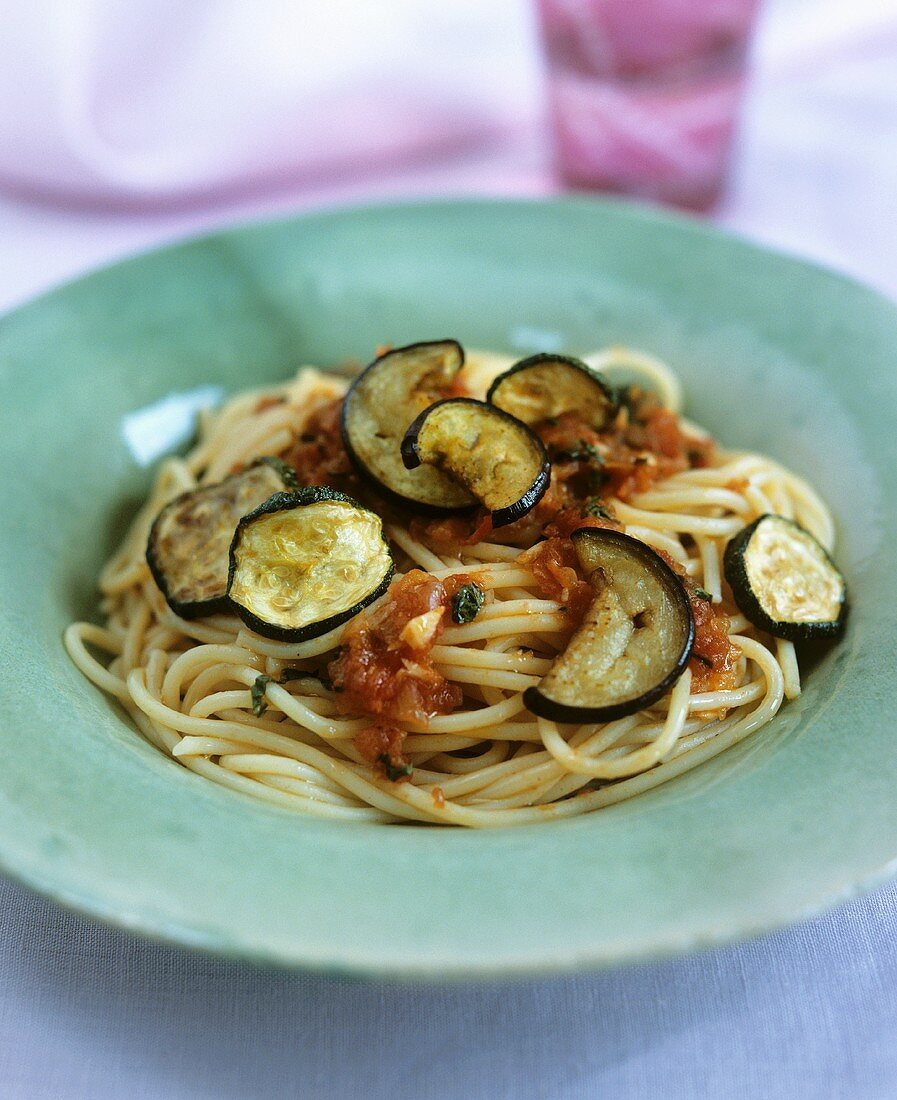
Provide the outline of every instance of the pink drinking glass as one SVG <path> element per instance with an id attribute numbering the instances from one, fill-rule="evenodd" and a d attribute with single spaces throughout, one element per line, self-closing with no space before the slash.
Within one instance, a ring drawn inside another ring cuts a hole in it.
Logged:
<path id="1" fill-rule="evenodd" d="M 723 187 L 744 84 L 748 48 L 759 0 L 537 0 L 547 65 L 556 160 L 561 177 L 572 186 L 610 190 L 695 209 L 707 209 L 718 200 Z"/>

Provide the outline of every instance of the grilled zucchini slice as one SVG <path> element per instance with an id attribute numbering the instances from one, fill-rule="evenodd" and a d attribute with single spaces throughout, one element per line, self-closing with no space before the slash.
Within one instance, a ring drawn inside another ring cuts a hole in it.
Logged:
<path id="1" fill-rule="evenodd" d="M 773 635 L 792 642 L 835 637 L 843 627 L 847 604 L 847 587 L 845 579 L 821 544 L 807 531 L 795 522 L 774 514 L 764 514 L 736 535 L 727 546 L 724 556 L 724 572 L 738 607 L 752 624 Z"/>
<path id="2" fill-rule="evenodd" d="M 670 689 L 686 667 L 694 641 L 694 621 L 685 587 L 667 563 L 648 545 L 618 530 L 586 528 L 575 531 L 572 536 L 580 562 L 595 595 L 582 623 L 540 683 L 524 692 L 525 705 L 535 714 L 561 722 L 607 722 L 629 715 L 654 703 Z"/>
<path id="3" fill-rule="evenodd" d="M 294 470 L 276 458 L 264 457 L 222 482 L 206 486 L 181 494 L 162 509 L 154 522 L 149 535 L 146 556 L 152 575 L 170 607 L 183 618 L 192 619 L 228 609 L 226 594 L 230 544 L 239 519 L 274 494 L 298 487 Z"/>
<path id="4" fill-rule="evenodd" d="M 352 384 L 343 403 L 341 429 L 344 446 L 357 472 L 380 493 L 400 504 L 430 513 L 453 512 L 476 507 L 476 498 L 449 475 L 432 465 L 411 470 L 403 464 L 400 448 L 405 428 L 426 408 L 447 395 L 464 361 L 464 351 L 454 339 L 414 344 L 393 350 L 377 358 Z"/>
<path id="5" fill-rule="evenodd" d="M 566 412 L 578 412 L 596 430 L 603 428 L 611 421 L 617 410 L 613 389 L 604 377 L 577 358 L 541 353 L 522 360 L 497 377 L 489 387 L 486 400 L 531 426 L 559 416 Z"/>
<path id="6" fill-rule="evenodd" d="M 261 635 L 283 641 L 304 641 L 325 633 L 351 618 L 387 589 L 394 567 L 380 517 L 334 489 L 315 486 L 288 493 L 277 493 L 239 521 L 230 548 L 228 599 L 245 623 Z"/>
<path id="7" fill-rule="evenodd" d="M 409 426 L 401 445 L 401 456 L 408 469 L 438 468 L 454 479 L 491 512 L 493 526 L 498 527 L 513 522 L 528 512 L 544 495 L 550 480 L 550 465 L 545 448 L 540 439 L 521 421 L 484 402 L 469 398 L 450 398 L 431 405 Z"/>

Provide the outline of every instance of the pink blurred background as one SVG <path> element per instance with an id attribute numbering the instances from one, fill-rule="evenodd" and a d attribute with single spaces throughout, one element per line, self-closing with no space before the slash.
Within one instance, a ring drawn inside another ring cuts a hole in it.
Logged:
<path id="1" fill-rule="evenodd" d="M 274 212 L 399 197 L 483 194 L 542 196 L 564 191 L 570 181 L 713 208 L 713 219 L 761 240 L 833 263 L 895 292 L 897 277 L 887 240 L 897 166 L 897 4 L 894 0 L 767 0 L 762 4 L 728 186 L 720 192 L 734 101 L 740 93 L 740 56 L 755 0 L 542 0 L 556 67 L 550 83 L 539 41 L 537 4 L 526 0 L 380 0 L 379 4 L 230 0 L 34 0 L 6 11 L 0 53 L 0 226 L 6 259 L 0 267 L 0 309 L 50 284 L 129 251 L 233 220 Z M 603 36 L 571 42 L 569 25 L 585 9 L 601 22 Z M 556 171 L 552 132 L 559 133 L 563 178 Z M 683 171 L 697 186 L 676 193 Z M 632 124 L 633 103 L 647 119 Z M 579 107 L 563 110 L 572 95 Z"/>

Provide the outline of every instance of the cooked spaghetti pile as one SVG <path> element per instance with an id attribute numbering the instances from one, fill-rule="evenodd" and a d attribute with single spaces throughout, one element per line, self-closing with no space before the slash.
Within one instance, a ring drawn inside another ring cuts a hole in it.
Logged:
<path id="1" fill-rule="evenodd" d="M 165 460 L 146 503 L 100 578 L 103 624 L 73 623 L 64 638 L 73 661 L 94 684 L 118 699 L 148 741 L 200 776 L 283 807 L 348 821 L 445 823 L 479 827 L 538 822 L 586 813 L 649 789 L 707 760 L 764 726 L 801 687 L 793 642 L 761 630 L 738 609 L 726 580 L 725 547 L 750 524 L 768 514 L 792 520 L 828 551 L 835 532 L 828 509 L 805 482 L 763 455 L 724 452 L 702 430 L 679 417 L 680 387 L 667 367 L 648 356 L 617 347 L 589 358 L 609 378 L 638 375 L 640 384 L 618 389 L 614 417 L 598 430 L 575 409 L 546 419 L 533 428 L 551 461 L 550 487 L 524 515 L 497 528 L 486 507 L 435 517 L 391 501 L 359 473 L 340 437 L 340 416 L 347 380 L 306 367 L 288 385 L 238 395 L 218 410 L 201 414 L 197 444 L 185 457 Z M 263 456 L 276 456 L 289 466 L 302 486 L 329 486 L 381 516 L 396 568 L 387 591 L 347 621 L 305 641 L 278 640 L 253 630 L 232 609 L 188 619 L 172 610 L 146 562 L 147 540 L 155 517 L 179 494 L 219 483 Z M 558 721 L 527 707 L 523 692 L 537 689 L 578 631 L 596 594 L 576 546 L 588 529 L 623 532 L 654 549 L 681 582 L 693 622 L 693 643 L 669 689 L 648 705 L 607 721 Z M 484 353 L 470 354 L 450 393 L 479 398 L 512 360 Z"/>

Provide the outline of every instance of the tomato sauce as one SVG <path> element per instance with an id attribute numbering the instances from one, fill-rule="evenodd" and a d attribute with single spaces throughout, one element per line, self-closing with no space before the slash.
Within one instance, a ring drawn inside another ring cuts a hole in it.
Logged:
<path id="1" fill-rule="evenodd" d="M 432 518 L 415 517 L 410 520 L 409 529 L 413 538 L 437 552 L 448 555 L 455 554 L 460 547 L 475 544 L 489 537 L 492 532 L 491 514 L 481 509 L 468 515 L 456 516 L 440 516 Z"/>
<path id="2" fill-rule="evenodd" d="M 394 725 L 379 723 L 375 723 L 357 732 L 354 741 L 355 747 L 364 759 L 375 765 L 375 769 L 380 776 L 398 782 L 407 781 L 410 774 L 409 764 L 403 754 L 403 748 L 407 733 Z"/>
<path id="3" fill-rule="evenodd" d="M 695 624 L 695 637 L 692 656 L 689 666 L 692 672 L 691 693 L 732 689 L 737 686 L 736 664 L 741 652 L 729 640 L 731 625 L 729 616 L 722 608 L 697 595 L 691 589 L 689 597 Z"/>
<path id="4" fill-rule="evenodd" d="M 638 397 L 634 412 L 625 406 L 610 425 L 599 432 L 592 429 L 579 413 L 569 412 L 550 422 L 546 422 L 536 428 L 552 459 L 553 484 L 563 486 L 566 496 L 581 500 L 597 492 L 626 501 L 636 494 L 650 489 L 657 481 L 687 469 L 708 465 L 715 445 L 708 439 L 698 439 L 685 433 L 677 416 L 647 397 Z"/>
<path id="5" fill-rule="evenodd" d="M 321 485 L 350 490 L 354 487 L 355 477 L 340 434 L 340 420 L 343 398 L 339 397 L 328 401 L 310 415 L 299 439 L 283 458 L 295 469 L 299 482 L 306 485 Z"/>
<path id="6" fill-rule="evenodd" d="M 462 688 L 444 679 L 431 660 L 430 652 L 445 628 L 452 591 L 471 578 L 453 578 L 446 584 L 415 568 L 393 584 L 385 600 L 372 612 L 353 621 L 344 633 L 340 653 L 328 666 L 328 674 L 341 697 L 341 706 L 346 712 L 361 713 L 403 721 L 424 721 L 433 715 L 448 713 L 461 704 L 463 697 Z"/>
<path id="7" fill-rule="evenodd" d="M 520 561 L 530 567 L 540 590 L 547 598 L 559 601 L 563 606 L 563 612 L 567 620 L 568 630 L 571 635 L 579 625 L 593 598 L 592 587 L 580 576 L 578 555 L 570 538 L 553 537 L 545 540 L 520 555 Z"/>

